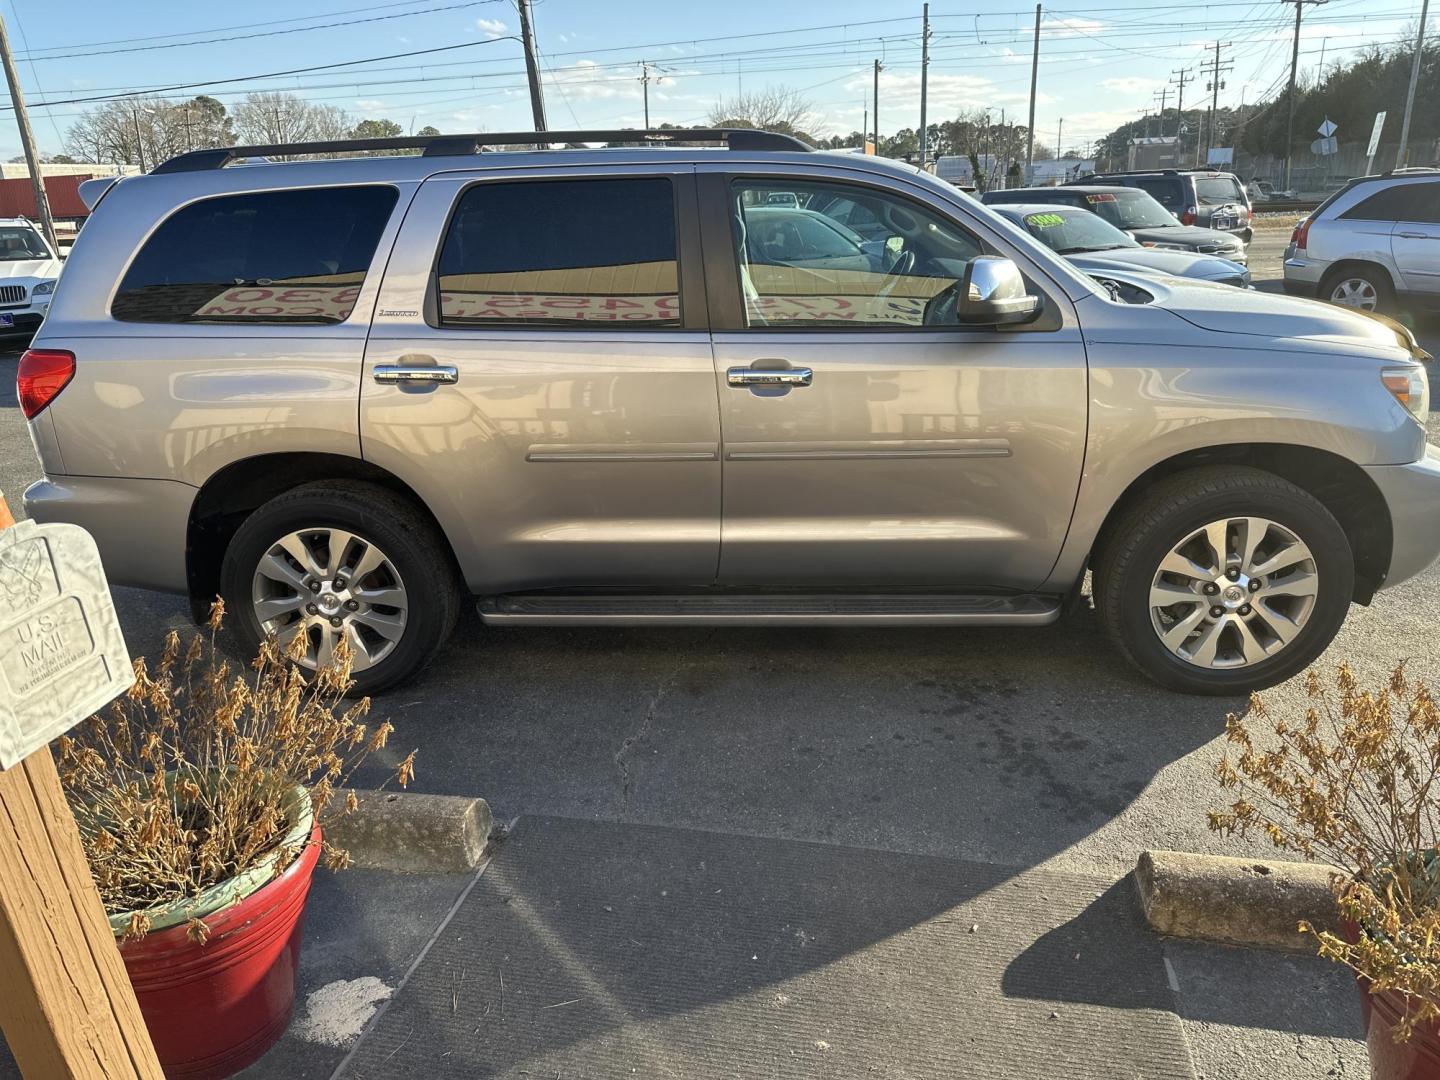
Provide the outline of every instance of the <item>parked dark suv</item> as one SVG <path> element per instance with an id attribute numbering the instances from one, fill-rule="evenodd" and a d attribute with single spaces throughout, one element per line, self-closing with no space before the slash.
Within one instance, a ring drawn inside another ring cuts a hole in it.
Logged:
<path id="1" fill-rule="evenodd" d="M 1232 233 L 1248 245 L 1253 237 L 1251 204 L 1244 185 L 1233 173 L 1208 170 L 1166 170 L 1116 172 L 1085 177 L 1082 183 L 1122 185 L 1143 190 L 1153 197 L 1182 223 Z"/>
<path id="2" fill-rule="evenodd" d="M 1144 246 L 1219 257 L 1244 265 L 1248 263 L 1244 242 L 1238 237 L 1229 233 L 1183 224 L 1146 192 L 1120 185 L 1088 185 L 1024 188 L 985 192 L 981 200 L 987 204 L 1012 203 L 1044 203 L 1074 206 L 1094 212 L 1116 227 L 1129 233 Z"/>

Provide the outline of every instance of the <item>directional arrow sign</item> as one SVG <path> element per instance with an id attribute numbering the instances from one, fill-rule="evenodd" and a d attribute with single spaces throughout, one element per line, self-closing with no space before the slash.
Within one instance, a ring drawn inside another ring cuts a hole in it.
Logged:
<path id="1" fill-rule="evenodd" d="M 1337 129 L 1337 125 L 1330 121 L 1327 117 L 1317 129 L 1318 133 L 1324 138 L 1331 138 Z"/>

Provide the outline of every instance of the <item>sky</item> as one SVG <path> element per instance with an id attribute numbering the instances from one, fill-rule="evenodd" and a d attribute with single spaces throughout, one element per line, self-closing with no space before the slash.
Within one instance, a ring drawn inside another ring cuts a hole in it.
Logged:
<path id="1" fill-rule="evenodd" d="M 89 104 L 72 99 L 201 83 L 168 93 L 177 100 L 206 92 L 230 106 L 254 90 L 282 90 L 344 109 L 356 119 L 389 117 L 408 129 L 432 125 L 445 132 L 525 130 L 532 128 L 515 0 L 326 0 L 265 0 L 219 5 L 138 0 L 0 0 L 40 151 L 60 152 L 66 129 Z M 872 96 L 873 60 L 881 59 L 879 127 L 884 135 L 920 123 L 921 3 L 908 0 L 726 0 L 722 3 L 666 0 L 535 0 L 532 8 L 550 129 L 636 127 L 643 125 L 642 73 L 648 61 L 650 123 L 701 124 L 718 101 L 769 86 L 794 88 L 813 104 L 816 134 L 845 134 L 861 127 Z M 1196 73 L 1221 41 L 1223 62 L 1234 62 L 1218 95 L 1221 106 L 1263 98 L 1287 79 L 1295 6 L 1282 0 L 1221 0 L 1208 4 L 1147 4 L 1112 0 L 1063 0 L 1042 10 L 1036 125 L 1039 140 L 1076 150 L 1156 106 L 1163 87 L 1173 108 L 1176 72 Z M 932 1 L 927 118 L 932 123 L 978 107 L 1023 123 L 1028 106 L 1035 6 L 1012 0 Z M 1395 44 L 1414 31 L 1421 0 L 1332 0 L 1305 8 L 1299 68 L 1312 76 L 1372 43 Z M 21 152 L 12 110 L 0 111 L 0 158 Z M 1206 95 L 1204 74 L 1185 88 L 1188 108 Z M 276 75 L 324 64 L 327 70 Z"/>

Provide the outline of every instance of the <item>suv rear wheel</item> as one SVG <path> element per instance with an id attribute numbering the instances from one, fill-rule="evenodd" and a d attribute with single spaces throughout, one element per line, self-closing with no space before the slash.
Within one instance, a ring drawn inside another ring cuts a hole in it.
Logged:
<path id="1" fill-rule="evenodd" d="M 242 523 L 229 544 L 222 568 L 222 593 L 242 643 L 252 654 L 263 638 L 273 635 L 284 644 L 303 634 L 307 642 L 300 664 L 312 670 L 327 663 L 342 637 L 350 643 L 355 694 L 374 693 L 411 677 L 425 665 L 448 636 L 458 614 L 459 588 L 449 557 L 433 528 L 408 502 L 384 488 L 363 482 L 338 481 L 304 484 L 263 504 Z"/>
<path id="2" fill-rule="evenodd" d="M 1395 298 L 1393 288 L 1384 270 L 1374 266 L 1356 265 L 1337 269 L 1326 276 L 1320 291 L 1321 298 L 1335 304 L 1367 311 L 1384 313 L 1393 310 Z"/>
<path id="3" fill-rule="evenodd" d="M 1118 649 L 1144 673 L 1167 688 L 1199 694 L 1235 694 L 1271 686 L 1304 670 L 1332 640 L 1348 612 L 1354 579 L 1353 555 L 1345 532 L 1325 507 L 1304 490 L 1272 474 L 1250 467 L 1210 467 L 1177 474 L 1157 484 L 1114 524 L 1095 564 L 1095 600 L 1099 617 Z"/>

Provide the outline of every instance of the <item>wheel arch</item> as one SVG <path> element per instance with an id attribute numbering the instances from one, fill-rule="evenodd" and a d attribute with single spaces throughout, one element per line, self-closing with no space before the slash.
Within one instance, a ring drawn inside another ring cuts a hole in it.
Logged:
<path id="1" fill-rule="evenodd" d="M 1330 285 L 1340 276 L 1345 273 L 1363 269 L 1377 271 L 1389 285 L 1393 294 L 1401 291 L 1401 284 L 1391 273 L 1388 267 L 1376 259 L 1351 257 L 1338 260 L 1325 270 L 1317 287 L 1317 294 L 1320 299 L 1326 300 Z"/>
<path id="2" fill-rule="evenodd" d="M 1107 542 L 1112 529 L 1130 507 L 1157 480 L 1201 466 L 1232 464 L 1254 467 L 1290 481 L 1315 496 L 1340 523 L 1355 556 L 1354 602 L 1367 604 L 1387 577 L 1393 546 L 1393 527 L 1388 507 L 1378 487 L 1357 464 L 1339 455 L 1310 446 L 1268 443 L 1242 443 L 1189 450 L 1157 462 L 1134 479 L 1110 508 L 1091 548 L 1090 563 Z"/>
<path id="3" fill-rule="evenodd" d="M 186 541 L 186 572 L 191 611 L 198 621 L 204 618 L 212 599 L 219 593 L 221 566 L 231 539 L 245 517 L 269 500 L 305 483 L 327 480 L 356 480 L 374 483 L 402 497 L 430 522 L 459 574 L 455 554 L 448 535 L 430 509 L 409 485 L 388 471 L 372 463 L 344 455 L 310 452 L 283 452 L 249 457 L 230 463 L 209 477 L 199 490 L 190 508 Z"/>

